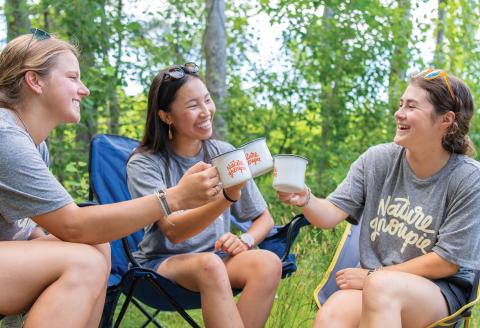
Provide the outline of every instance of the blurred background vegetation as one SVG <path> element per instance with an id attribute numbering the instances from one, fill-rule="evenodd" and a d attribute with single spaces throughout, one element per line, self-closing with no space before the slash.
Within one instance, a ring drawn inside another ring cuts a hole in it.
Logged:
<path id="1" fill-rule="evenodd" d="M 91 96 L 82 101 L 82 124 L 58 127 L 49 138 L 53 172 L 79 202 L 88 196 L 88 142 L 96 133 L 114 133 L 138 139 L 143 133 L 148 87 L 154 75 L 165 66 L 192 61 L 197 62 L 217 105 L 216 130 L 219 137 L 237 145 L 257 137 L 266 136 L 272 153 L 295 153 L 309 158 L 307 182 L 317 196 L 326 196 L 343 179 L 351 163 L 371 145 L 391 141 L 394 131 L 393 115 L 410 73 L 428 67 L 442 68 L 466 81 L 477 100 L 480 93 L 479 0 L 422 1 L 418 0 L 275 0 L 226 1 L 222 0 L 165 0 L 161 1 L 135 0 L 5 0 L 2 8 L 6 23 L 6 42 L 36 26 L 77 44 L 81 50 L 82 81 L 91 89 Z M 308 228 L 295 246 L 299 257 L 299 270 L 294 276 L 282 282 L 268 327 L 309 327 L 315 313 L 311 295 L 329 261 L 342 227 L 329 231 Z M 269 175 L 257 180 L 277 223 L 285 222 L 298 210 L 280 205 L 275 198 Z M 278 36 L 273 40 L 263 39 L 259 17 L 270 25 Z M 476 144 L 480 144 L 478 116 L 472 124 L 471 136 Z M 182 327 L 182 323 L 162 313 L 169 326 Z M 274 55 L 265 59 L 260 50 L 275 47 Z M 124 327 L 133 326 L 138 317 L 134 312 Z M 144 90 L 132 95 L 132 84 Z"/>

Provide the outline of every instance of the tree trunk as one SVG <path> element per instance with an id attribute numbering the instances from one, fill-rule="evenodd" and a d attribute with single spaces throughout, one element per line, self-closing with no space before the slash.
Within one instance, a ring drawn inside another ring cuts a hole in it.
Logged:
<path id="1" fill-rule="evenodd" d="M 5 12 L 7 23 L 7 42 L 22 34 L 28 33 L 30 29 L 30 22 L 28 16 L 28 10 L 29 8 L 26 0 L 5 0 Z"/>
<path id="2" fill-rule="evenodd" d="M 446 16 L 445 18 L 446 13 L 445 8 L 446 4 L 446 0 L 438 0 L 438 25 L 436 31 L 436 44 L 434 56 L 434 67 L 444 67 L 445 63 L 445 55 L 443 49 L 443 47 L 445 36 Z"/>
<path id="3" fill-rule="evenodd" d="M 207 16 L 206 19 L 206 26 L 203 38 L 203 49 L 206 60 L 206 66 L 205 70 L 207 86 L 216 104 L 218 114 L 216 116 L 214 124 L 215 124 L 217 133 L 222 139 L 226 139 L 228 132 L 228 128 L 225 116 L 228 110 L 226 104 L 227 89 L 226 82 L 226 38 L 225 15 L 225 4 L 224 0 L 205 0 Z"/>
<path id="4" fill-rule="evenodd" d="M 408 46 L 412 33 L 411 10 L 411 0 L 403 0 L 399 2 L 392 24 L 392 30 L 394 33 L 394 43 L 392 47 L 392 55 L 390 59 L 390 68 L 388 92 L 389 100 L 388 100 L 390 111 L 393 113 L 398 107 L 398 102 L 404 87 L 406 79 L 406 74 L 410 60 L 410 54 Z"/>

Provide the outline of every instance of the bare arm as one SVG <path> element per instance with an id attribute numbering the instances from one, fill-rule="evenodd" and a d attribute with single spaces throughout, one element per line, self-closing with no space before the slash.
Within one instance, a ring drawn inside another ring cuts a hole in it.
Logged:
<path id="1" fill-rule="evenodd" d="M 157 221 L 164 216 L 158 200 L 153 194 L 133 200 L 114 204 L 86 207 L 81 208 L 72 203 L 54 211 L 33 217 L 34 221 L 60 239 L 67 241 L 91 244 L 97 244 L 120 238 Z M 175 187 L 166 190 L 168 204 L 173 211 L 197 207 L 217 198 L 218 175 L 216 169 L 205 163 L 198 163 L 189 169 Z"/>
<path id="2" fill-rule="evenodd" d="M 386 267 L 382 268 L 383 270 L 394 271 L 399 271 L 406 272 L 414 274 L 430 279 L 437 279 L 446 277 L 451 276 L 458 272 L 459 266 L 444 259 L 434 252 L 431 252 L 426 254 L 407 261 L 400 264 L 393 265 Z"/>
<path id="3" fill-rule="evenodd" d="M 302 212 L 310 223 L 320 228 L 325 229 L 333 228 L 339 223 L 347 218 L 348 214 L 336 206 L 326 199 L 318 198 L 313 195 L 307 187 L 302 192 L 296 193 L 291 193 L 277 192 L 280 201 L 288 205 L 301 206 Z"/>
<path id="4" fill-rule="evenodd" d="M 157 221 L 157 224 L 162 233 L 173 243 L 178 243 L 183 241 L 196 235 L 202 231 L 227 209 L 232 203 L 224 198 L 222 193 L 220 192 L 216 200 L 200 207 L 169 216 L 168 221 L 163 218 Z M 227 189 L 226 191 L 231 199 L 239 199 L 241 195 L 241 190 L 245 184 L 241 184 Z"/>
<path id="5" fill-rule="evenodd" d="M 267 208 L 263 213 L 255 219 L 254 219 L 252 224 L 248 230 L 247 233 L 252 236 L 255 242 L 254 244 L 257 245 L 262 242 L 274 226 L 274 222 L 272 216 Z"/>

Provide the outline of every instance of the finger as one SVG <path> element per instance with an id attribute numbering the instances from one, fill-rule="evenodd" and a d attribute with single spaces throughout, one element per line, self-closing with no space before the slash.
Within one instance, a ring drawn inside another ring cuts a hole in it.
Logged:
<path id="1" fill-rule="evenodd" d="M 212 166 L 213 167 L 206 168 L 204 172 L 207 178 L 211 179 L 217 177 L 218 177 L 218 172 L 217 168 Z"/>
<path id="2" fill-rule="evenodd" d="M 227 250 L 228 253 L 232 253 L 237 247 L 241 246 L 241 241 L 238 239 L 236 237 L 228 247 Z"/>
<path id="3" fill-rule="evenodd" d="M 234 255 L 236 255 L 242 252 L 247 250 L 247 249 L 244 245 L 240 245 L 234 249 L 231 254 Z"/>

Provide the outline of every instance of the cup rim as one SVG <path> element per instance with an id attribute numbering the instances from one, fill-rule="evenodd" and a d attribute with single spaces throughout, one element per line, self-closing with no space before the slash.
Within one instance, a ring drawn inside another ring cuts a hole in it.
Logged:
<path id="1" fill-rule="evenodd" d="M 243 153 L 243 150 L 241 149 L 232 149 L 234 150 L 227 151 L 223 153 L 216 155 L 212 157 L 210 157 L 210 161 L 214 160 L 216 158 L 227 154 L 230 153 L 238 151 L 242 151 Z"/>
<path id="2" fill-rule="evenodd" d="M 273 156 L 274 158 L 279 157 L 294 157 L 299 158 L 305 160 L 308 164 L 308 159 L 306 157 L 298 155 L 290 154 L 277 154 Z"/>
<path id="3" fill-rule="evenodd" d="M 266 137 L 260 137 L 255 139 L 254 139 L 245 143 L 241 144 L 238 148 L 242 148 L 251 143 L 252 143 L 256 142 L 260 140 L 265 140 L 266 142 Z"/>

